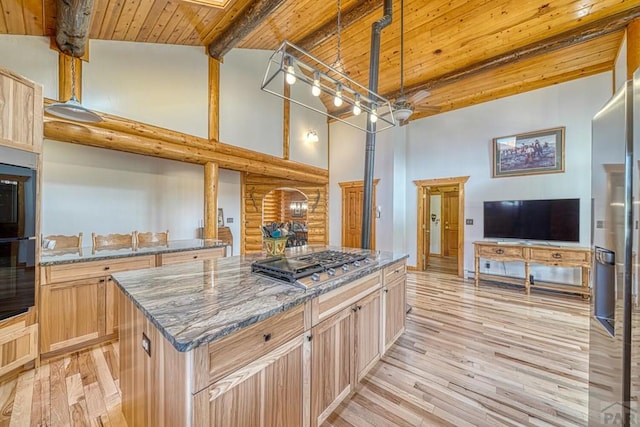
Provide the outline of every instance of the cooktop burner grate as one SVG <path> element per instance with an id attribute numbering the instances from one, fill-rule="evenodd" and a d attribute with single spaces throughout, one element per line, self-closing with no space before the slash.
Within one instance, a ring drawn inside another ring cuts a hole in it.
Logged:
<path id="1" fill-rule="evenodd" d="M 290 258 L 280 257 L 275 257 L 257 261 L 252 263 L 252 272 L 257 272 L 276 279 L 287 281 L 293 283 L 300 279 L 314 274 L 332 269 L 348 264 L 352 264 L 366 259 L 367 255 L 331 250 L 316 252 Z"/>

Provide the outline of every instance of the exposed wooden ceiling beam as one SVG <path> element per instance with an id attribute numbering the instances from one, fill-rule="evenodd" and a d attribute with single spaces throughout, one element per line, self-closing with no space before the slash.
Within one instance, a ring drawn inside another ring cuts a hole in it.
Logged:
<path id="1" fill-rule="evenodd" d="M 629 10 L 609 16 L 546 39 L 538 41 L 498 56 L 481 61 L 464 68 L 459 69 L 405 89 L 405 96 L 409 99 L 418 92 L 424 90 L 431 90 L 455 83 L 466 78 L 503 66 L 544 54 L 607 35 L 625 28 L 629 23 L 640 17 L 640 5 Z M 397 99 L 400 95 L 400 90 L 384 95 L 387 99 Z"/>
<path id="2" fill-rule="evenodd" d="M 241 14 L 232 22 L 228 28 L 212 41 L 208 48 L 209 55 L 215 59 L 219 60 L 242 40 L 280 6 L 286 1 L 284 0 L 256 0 Z"/>
<path id="3" fill-rule="evenodd" d="M 75 57 L 81 57 L 84 55 L 86 46 L 88 39 L 94 0 L 57 0 L 57 10 L 56 43 L 60 51 L 68 55 Z"/>
<path id="4" fill-rule="evenodd" d="M 383 4 L 383 0 L 360 0 L 353 6 L 344 12 L 341 18 L 341 28 L 345 29 L 380 8 Z M 309 52 L 337 33 L 337 22 L 332 19 L 326 23 L 320 28 L 305 37 L 295 44 Z"/>

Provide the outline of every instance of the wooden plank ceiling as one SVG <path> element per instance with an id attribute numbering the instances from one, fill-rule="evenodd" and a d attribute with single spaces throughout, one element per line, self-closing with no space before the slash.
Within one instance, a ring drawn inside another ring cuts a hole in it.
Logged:
<path id="1" fill-rule="evenodd" d="M 638 0 L 405 0 L 405 91 L 416 107 L 413 119 L 476 104 L 612 69 L 624 32 L 619 22 L 640 16 Z M 254 0 L 229 0 L 224 8 L 201 5 L 198 1 L 162 0 L 95 0 L 89 38 L 95 39 L 205 46 L 212 44 L 241 17 Z M 285 39 L 309 49 L 312 54 L 330 64 L 335 60 L 337 52 L 336 22 L 337 2 L 312 0 L 284 0 L 276 10 L 247 34 L 235 47 L 273 50 Z M 343 22 L 341 53 L 347 74 L 366 87 L 368 78 L 371 24 L 382 15 L 382 0 L 341 0 Z M 56 36 L 56 0 L 0 0 L 0 33 L 47 36 Z M 395 98 L 400 94 L 400 0 L 393 0 L 394 22 L 382 32 L 380 62 L 379 93 Z"/>

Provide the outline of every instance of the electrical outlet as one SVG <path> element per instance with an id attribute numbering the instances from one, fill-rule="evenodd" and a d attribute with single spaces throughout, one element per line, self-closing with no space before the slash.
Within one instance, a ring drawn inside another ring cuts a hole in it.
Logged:
<path id="1" fill-rule="evenodd" d="M 604 221 L 602 220 L 597 220 L 596 223 L 596 228 L 599 229 L 603 229 L 604 227 Z"/>
<path id="2" fill-rule="evenodd" d="M 474 220 L 469 218 L 470 219 L 466 219 L 466 225 L 472 225 L 474 224 Z"/>
<path id="3" fill-rule="evenodd" d="M 490 262 L 485 262 L 485 268 L 489 269 L 490 267 Z"/>
<path id="4" fill-rule="evenodd" d="M 149 356 L 150 358 L 151 354 L 151 344 L 150 340 L 143 331 L 142 335 L 142 339 L 141 344 L 142 347 Z"/>
<path id="5" fill-rule="evenodd" d="M 529 282 L 530 284 L 534 284 L 534 276 L 535 275 L 531 274 L 529 276 Z"/>
<path id="6" fill-rule="evenodd" d="M 234 222 L 234 219 L 232 218 L 227 218 L 226 220 L 228 224 L 230 224 Z"/>

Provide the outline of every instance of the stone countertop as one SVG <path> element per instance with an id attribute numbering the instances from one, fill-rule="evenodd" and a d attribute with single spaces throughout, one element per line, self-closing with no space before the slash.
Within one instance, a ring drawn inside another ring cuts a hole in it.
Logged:
<path id="1" fill-rule="evenodd" d="M 46 250 L 42 249 L 40 260 L 40 265 L 45 266 L 112 259 L 148 255 L 204 249 L 220 247 L 224 247 L 227 245 L 219 240 L 187 239 L 189 240 L 179 240 L 169 241 L 167 245 L 156 244 L 135 248 L 107 247 L 93 251 L 91 246 L 79 249 Z"/>
<path id="2" fill-rule="evenodd" d="M 308 252 L 330 249 L 369 254 L 376 262 L 368 268 L 342 275 L 308 290 L 259 275 L 251 273 L 251 263 L 266 256 L 260 254 L 220 258 L 134 271 L 118 273 L 111 275 L 119 287 L 172 344 L 178 351 L 185 352 L 218 339 L 305 302 L 315 297 L 379 270 L 395 262 L 405 259 L 406 255 L 357 249 L 316 246 L 315 247 L 295 248 L 287 253 L 292 256 L 301 255 Z"/>

